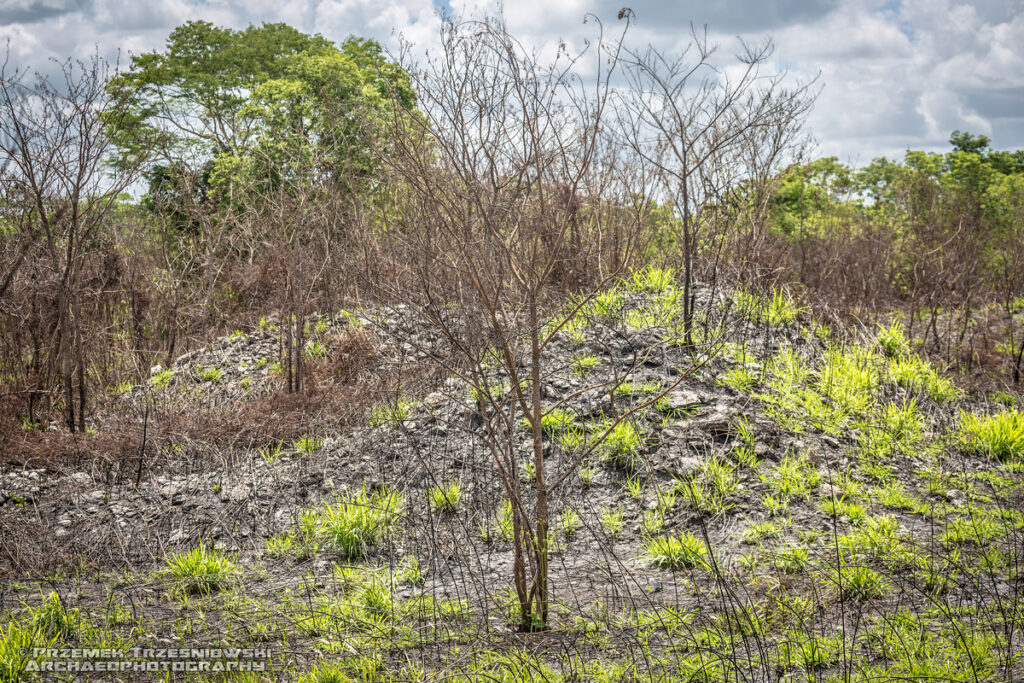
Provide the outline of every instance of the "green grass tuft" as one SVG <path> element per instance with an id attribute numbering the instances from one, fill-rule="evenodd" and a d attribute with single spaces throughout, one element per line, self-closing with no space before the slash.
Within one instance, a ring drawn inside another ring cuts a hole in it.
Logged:
<path id="1" fill-rule="evenodd" d="M 170 556 L 167 560 L 167 566 L 164 573 L 176 582 L 175 589 L 187 596 L 198 595 L 205 596 L 227 588 L 238 571 L 238 565 L 216 550 L 208 550 L 201 543 L 197 548 Z"/>
<path id="2" fill-rule="evenodd" d="M 962 411 L 959 435 L 964 450 L 971 453 L 989 456 L 1004 462 L 1024 461 L 1024 413 L 1014 409 L 1009 409 L 986 417 Z"/>
<path id="3" fill-rule="evenodd" d="M 456 481 L 445 485 L 432 486 L 428 491 L 428 498 L 433 509 L 438 512 L 453 512 L 457 509 L 461 496 L 461 483 Z"/>
<path id="4" fill-rule="evenodd" d="M 392 534 L 397 528 L 404 504 L 403 497 L 397 490 L 387 487 L 382 487 L 371 493 L 364 489 L 349 495 L 339 497 L 333 505 L 326 505 L 317 516 L 317 524 L 330 545 L 342 556 L 348 559 L 358 559 L 364 557 L 371 548 Z"/>
<path id="5" fill-rule="evenodd" d="M 707 551 L 703 541 L 690 532 L 684 532 L 674 536 L 660 536 L 649 539 L 645 545 L 645 551 L 655 566 L 673 569 L 679 569 L 708 566 L 707 557 Z"/>

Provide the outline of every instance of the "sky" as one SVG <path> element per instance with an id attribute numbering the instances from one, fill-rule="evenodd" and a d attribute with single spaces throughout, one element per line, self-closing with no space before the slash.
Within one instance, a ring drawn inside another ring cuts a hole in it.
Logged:
<path id="1" fill-rule="evenodd" d="M 634 44 L 651 44 L 668 51 L 681 49 L 687 44 L 691 25 L 706 28 L 723 55 L 732 54 L 738 38 L 755 41 L 768 36 L 776 43 L 771 68 L 797 80 L 818 77 L 822 90 L 806 124 L 817 143 L 813 153 L 861 166 L 877 156 L 900 158 L 907 149 L 947 151 L 949 134 L 956 129 L 987 135 L 998 149 L 1024 149 L 1024 0 L 989 0 L 966 3 L 953 0 L 661 0 L 504 0 L 503 12 L 509 29 L 527 46 L 549 47 L 561 41 L 577 46 L 594 32 L 595 22 L 583 23 L 588 12 L 601 19 L 608 32 L 617 26 L 616 14 L 625 3 L 637 17 L 628 39 Z M 161 49 L 171 29 L 187 20 L 200 19 L 235 28 L 266 22 L 280 22 L 339 41 L 352 34 L 376 38 L 389 50 L 399 49 L 399 35 L 422 52 L 437 44 L 440 10 L 470 17 L 499 10 L 498 2 L 474 0 L 0 0 L 0 37 L 9 40 L 8 67 L 53 71 L 51 58 L 86 57 L 96 53 L 125 65 L 130 55 Z"/>

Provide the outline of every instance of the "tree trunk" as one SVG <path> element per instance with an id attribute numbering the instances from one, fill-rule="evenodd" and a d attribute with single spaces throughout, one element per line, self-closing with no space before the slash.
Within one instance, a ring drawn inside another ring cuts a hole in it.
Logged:
<path id="1" fill-rule="evenodd" d="M 539 620 L 538 624 L 530 624 L 531 630 L 546 630 L 548 620 L 548 515 L 548 493 L 546 489 L 542 421 L 543 410 L 541 392 L 541 363 L 540 330 L 535 291 L 529 294 L 529 304 L 531 347 L 531 368 L 533 427 L 533 452 L 535 472 L 536 506 L 536 537 L 535 542 L 536 564 L 536 574 L 534 578 L 537 608 L 535 614 Z"/>

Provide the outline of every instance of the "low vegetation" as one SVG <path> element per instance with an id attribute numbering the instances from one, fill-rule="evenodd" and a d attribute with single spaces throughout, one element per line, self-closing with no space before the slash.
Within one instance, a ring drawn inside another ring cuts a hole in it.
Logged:
<path id="1" fill-rule="evenodd" d="M 764 78 L 771 46 L 749 47 L 726 83 L 699 39 L 681 62 L 603 33 L 591 47 L 614 67 L 589 77 L 527 52 L 499 20 L 445 25 L 436 61 L 398 65 L 375 42 L 352 37 L 340 45 L 275 23 L 236 31 L 192 21 L 175 30 L 163 51 L 134 57 L 125 71 L 110 75 L 99 61 L 66 68 L 59 88 L 0 72 L 0 150 L 17 159 L 0 182 L 0 441 L 6 465 L 0 472 L 0 683 L 45 679 L 38 648 L 71 648 L 95 664 L 98 649 L 211 647 L 267 649 L 266 672 L 226 672 L 215 681 L 411 681 L 1007 681 L 1024 679 L 1024 407 L 1021 156 L 990 149 L 987 138 L 954 132 L 948 154 L 912 152 L 855 170 L 829 159 L 801 163 L 766 140 L 800 141 L 812 87 Z M 29 181 L 40 155 L 83 184 L 67 191 Z M 676 140 L 704 145 L 696 162 Z M 138 182 L 147 187 L 140 200 L 121 193 Z"/>

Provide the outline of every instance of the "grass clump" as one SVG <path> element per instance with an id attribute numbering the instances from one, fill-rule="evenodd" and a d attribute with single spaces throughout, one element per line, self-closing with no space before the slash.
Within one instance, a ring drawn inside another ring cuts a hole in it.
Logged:
<path id="1" fill-rule="evenodd" d="M 446 485 L 440 485 L 431 487 L 428 491 L 428 497 L 431 507 L 438 512 L 454 512 L 458 507 L 461 495 L 461 486 L 460 482 L 452 482 Z"/>
<path id="2" fill-rule="evenodd" d="M 807 547 L 801 546 L 793 545 L 776 550 L 772 558 L 773 566 L 778 570 L 784 573 L 791 574 L 796 574 L 803 571 L 808 565 L 810 561 L 810 553 Z"/>
<path id="3" fill-rule="evenodd" d="M 165 369 L 154 374 L 150 377 L 149 382 L 151 386 L 157 389 L 167 388 L 175 372 L 171 369 Z"/>
<path id="4" fill-rule="evenodd" d="M 772 497 L 780 501 L 786 506 L 794 499 L 807 499 L 821 486 L 821 476 L 817 469 L 810 461 L 806 453 L 799 456 L 789 452 L 776 467 L 760 475 L 761 480 L 769 487 Z"/>
<path id="5" fill-rule="evenodd" d="M 293 442 L 293 453 L 308 455 L 319 449 L 322 445 L 322 440 L 312 437 L 303 437 Z"/>
<path id="6" fill-rule="evenodd" d="M 1002 412 L 986 416 L 962 412 L 959 433 L 962 446 L 966 452 L 992 457 L 1003 462 L 1012 462 L 1024 460 L 1024 413 L 1014 409 L 1009 409 Z"/>
<path id="7" fill-rule="evenodd" d="M 0 683 L 16 683 L 27 679 L 30 663 L 38 663 L 39 657 L 33 654 L 34 648 L 49 648 L 56 647 L 59 643 L 57 636 L 47 636 L 36 627 L 24 624 L 16 620 L 12 620 L 0 629 Z"/>
<path id="8" fill-rule="evenodd" d="M 220 383 L 223 378 L 223 373 L 221 369 L 216 367 L 206 368 L 200 365 L 201 366 L 197 366 L 196 370 L 202 380 L 213 383 Z"/>
<path id="9" fill-rule="evenodd" d="M 909 354 L 910 348 L 905 336 L 903 326 L 901 321 L 897 320 L 887 327 L 878 324 L 879 329 L 875 337 L 877 345 L 888 358 L 897 358 L 905 356 Z"/>
<path id="10" fill-rule="evenodd" d="M 403 497 L 397 490 L 387 487 L 382 487 L 371 493 L 364 488 L 350 495 L 339 497 L 333 505 L 326 505 L 317 516 L 317 524 L 330 545 L 347 559 L 358 559 L 364 557 L 370 548 L 391 535 L 397 528 L 404 504 Z"/>
<path id="11" fill-rule="evenodd" d="M 585 320 L 593 320 L 614 318 L 620 313 L 625 302 L 623 294 L 617 287 L 612 287 L 596 294 L 579 308 L 579 313 Z"/>
<path id="12" fill-rule="evenodd" d="M 608 432 L 602 445 L 602 454 L 604 459 L 615 467 L 631 472 L 638 468 L 640 452 L 643 442 L 640 431 L 631 421 L 623 420 L 615 424 Z"/>
<path id="13" fill-rule="evenodd" d="M 792 298 L 783 290 L 773 289 L 770 296 L 765 296 L 741 289 L 736 292 L 735 302 L 738 310 L 743 317 L 752 322 L 780 325 L 793 323 L 806 308 L 798 306 Z"/>
<path id="14" fill-rule="evenodd" d="M 625 527 L 624 512 L 621 507 L 616 506 L 603 508 L 600 512 L 600 519 L 601 527 L 608 536 L 612 538 L 619 536 Z"/>
<path id="15" fill-rule="evenodd" d="M 690 532 L 684 532 L 674 536 L 659 536 L 649 539 L 645 545 L 645 550 L 651 561 L 656 566 L 671 569 L 678 569 L 698 567 L 707 567 L 707 552 L 703 541 Z"/>
<path id="16" fill-rule="evenodd" d="M 583 353 L 573 357 L 571 361 L 573 373 L 583 379 L 587 378 L 595 368 L 600 365 L 600 360 L 596 355 L 588 353 Z"/>
<path id="17" fill-rule="evenodd" d="M 497 540 L 507 543 L 511 543 L 514 539 L 514 526 L 512 502 L 508 499 L 504 499 L 500 505 L 497 511 L 492 525 L 488 525 L 485 521 L 480 528 L 481 535 L 485 541 L 490 542 Z"/>
<path id="18" fill-rule="evenodd" d="M 176 590 L 187 596 L 199 595 L 203 596 L 218 592 L 228 587 L 232 579 L 238 571 L 238 565 L 216 550 L 208 550 L 201 543 L 197 548 L 170 556 L 167 560 L 167 566 L 164 573 L 174 581 Z"/>
<path id="19" fill-rule="evenodd" d="M 911 392 L 926 395 L 937 403 L 946 403 L 955 399 L 960 395 L 960 390 L 948 379 L 944 377 L 931 365 L 929 361 L 916 355 L 906 355 L 892 358 L 889 364 L 889 374 L 897 385 Z"/>
<path id="20" fill-rule="evenodd" d="M 572 536 L 576 534 L 582 526 L 582 522 L 577 512 L 571 508 L 565 508 L 562 512 L 559 518 L 558 525 L 560 531 L 567 536 Z"/>
<path id="21" fill-rule="evenodd" d="M 648 266 L 642 269 L 632 271 L 627 282 L 628 289 L 633 292 L 659 294 L 671 290 L 675 287 L 676 275 L 672 268 L 664 269 L 652 266 Z"/>
<path id="22" fill-rule="evenodd" d="M 377 407 L 371 410 L 370 417 L 370 427 L 389 426 L 398 427 L 410 417 L 413 404 L 412 402 L 404 399 L 400 399 L 393 403 Z"/>
<path id="23" fill-rule="evenodd" d="M 571 411 L 559 408 L 553 408 L 541 415 L 541 428 L 543 432 L 549 436 L 555 436 L 561 433 L 567 432 L 577 426 L 577 415 Z M 530 421 L 524 418 L 522 422 L 523 427 L 529 429 L 531 426 Z"/>
<path id="24" fill-rule="evenodd" d="M 880 574 L 869 567 L 861 565 L 844 566 L 839 577 L 839 584 L 840 592 L 845 599 L 858 600 L 865 600 L 880 597 L 885 594 L 888 587 L 887 583 Z"/>
<path id="25" fill-rule="evenodd" d="M 735 473 L 737 467 L 720 458 L 713 458 L 706 461 L 696 475 L 689 479 L 677 479 L 674 485 L 674 492 L 681 495 L 688 506 L 694 509 L 711 514 L 719 514 L 731 509 L 734 505 L 731 499 L 738 490 L 739 481 Z"/>

